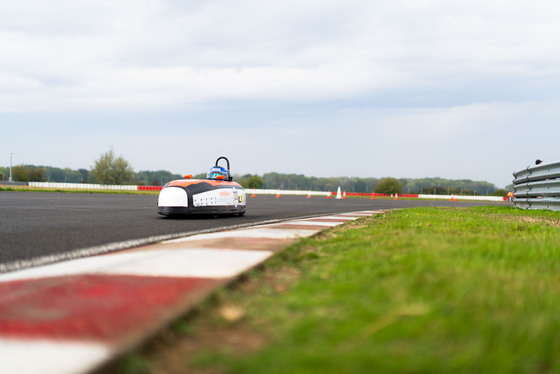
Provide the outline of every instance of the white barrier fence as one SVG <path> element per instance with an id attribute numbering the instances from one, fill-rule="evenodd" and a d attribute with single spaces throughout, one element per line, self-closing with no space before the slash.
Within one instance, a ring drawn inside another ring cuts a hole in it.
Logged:
<path id="1" fill-rule="evenodd" d="M 501 202 L 506 200 L 506 198 L 499 196 L 481 196 L 459 195 L 441 195 L 419 194 L 414 196 L 415 198 L 424 199 L 450 200 L 453 198 L 461 200 L 480 201 L 486 201 Z M 285 195 L 295 195 L 326 196 L 330 194 L 334 194 L 334 192 L 314 191 L 292 190 L 264 189 L 246 189 L 246 193 L 250 196 L 253 192 L 258 196 L 259 194 L 266 195 L 275 195 L 280 194 L 280 196 Z M 371 194 L 363 194 L 365 198 Z M 349 197 L 355 197 L 350 195 L 349 195 Z"/>
<path id="2" fill-rule="evenodd" d="M 419 194 L 417 198 L 424 199 L 434 199 L 451 200 L 452 197 L 460 200 L 483 201 L 505 201 L 506 199 L 500 196 L 481 196 L 459 195 L 435 195 L 423 194 Z"/>
<path id="3" fill-rule="evenodd" d="M 103 190 L 128 191 L 136 191 L 146 186 L 126 185 L 108 185 L 81 183 L 64 183 L 42 182 L 30 182 L 27 184 L 31 187 L 65 189 Z M 260 189 L 253 189 L 247 188 L 246 193 L 248 196 L 257 195 L 304 196 L 320 196 L 325 197 L 332 193 L 334 199 L 334 192 L 303 190 Z M 423 199 L 451 200 L 453 198 L 461 200 L 480 201 L 490 201 L 497 202 L 506 200 L 502 197 L 490 196 L 447 195 L 440 195 L 420 194 L 413 197 Z M 348 197 L 354 197 L 350 193 Z M 368 194 L 363 194 L 365 198 Z"/>
<path id="4" fill-rule="evenodd" d="M 309 196 L 307 195 L 316 196 L 326 196 L 331 193 L 323 191 L 297 190 L 291 190 L 269 189 L 253 189 L 247 188 L 245 190 L 247 195 L 251 196 L 252 194 L 261 195 L 276 195 L 280 194 L 281 196 L 283 195 L 304 196 L 302 195 Z"/>
<path id="5" fill-rule="evenodd" d="M 27 184 L 31 187 L 48 188 L 70 189 L 99 190 L 118 190 L 135 191 L 139 188 L 135 185 L 105 185 L 99 184 L 77 183 L 64 183 L 42 182 L 30 182 Z"/>

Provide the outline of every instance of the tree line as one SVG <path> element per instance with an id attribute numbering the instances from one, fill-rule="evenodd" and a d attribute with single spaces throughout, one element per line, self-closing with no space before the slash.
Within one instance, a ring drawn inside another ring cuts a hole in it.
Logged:
<path id="1" fill-rule="evenodd" d="M 505 190 L 496 188 L 493 184 L 483 181 L 474 181 L 466 179 L 456 180 L 441 178 L 395 178 L 321 177 L 311 177 L 300 174 L 286 174 L 270 172 L 261 176 L 252 174 L 240 175 L 234 175 L 234 179 L 245 188 L 254 188 L 304 190 L 335 191 L 340 187 L 343 191 L 358 193 L 372 193 L 427 194 L 496 195 L 505 196 Z M 48 166 L 22 165 L 14 166 L 12 170 L 13 180 L 22 182 L 35 181 L 42 181 L 76 183 L 127 184 L 162 186 L 171 180 L 184 178 L 179 174 L 174 174 L 166 170 L 134 172 L 130 165 L 122 156 L 116 157 L 112 149 L 101 155 L 90 170 L 84 169 L 75 170 L 68 168 L 60 168 Z M 0 180 L 8 181 L 9 176 L 9 168 L 0 168 Z M 206 178 L 206 173 L 200 173 L 193 177 L 201 179 Z"/>
<path id="2" fill-rule="evenodd" d="M 14 181 L 28 182 L 32 181 L 45 182 L 80 183 L 99 183 L 104 184 L 102 180 L 99 180 L 90 176 L 90 170 L 84 169 L 75 170 L 68 168 L 60 168 L 48 166 L 24 165 L 17 165 L 12 168 L 12 176 Z M 143 171 L 133 172 L 132 178 L 125 183 L 110 183 L 109 179 L 107 184 L 124 184 L 147 185 L 161 186 L 173 179 L 181 179 L 183 176 L 179 174 L 174 174 L 165 170 L 159 170 L 157 171 Z M 8 181 L 9 177 L 9 168 L 4 168 L 0 167 L 0 181 Z"/>
<path id="3" fill-rule="evenodd" d="M 504 192 L 493 184 L 485 181 L 474 181 L 466 179 L 456 180 L 441 178 L 393 178 L 389 177 L 381 178 L 335 177 L 326 178 L 310 177 L 298 174 L 283 174 L 273 172 L 262 175 L 260 186 L 254 188 L 277 189 L 313 190 L 328 191 L 336 191 L 339 186 L 347 192 L 360 193 L 370 193 L 375 192 L 379 193 L 420 194 L 450 194 L 475 195 L 491 195 L 497 193 L 501 196 Z M 248 184 L 250 178 L 255 176 L 247 174 L 239 178 L 241 182 Z"/>
<path id="4" fill-rule="evenodd" d="M 174 174 L 168 171 L 163 170 L 153 171 L 141 171 L 135 172 L 126 160 L 120 156 L 116 158 L 112 150 L 103 154 L 95 163 L 94 167 L 88 170 L 81 168 L 76 170 L 68 168 L 61 168 L 49 166 L 24 164 L 13 166 L 12 171 L 12 177 L 14 181 L 23 182 L 35 181 L 40 182 L 79 183 L 122 184 L 150 185 L 159 186 L 164 184 L 171 180 L 183 178 L 180 174 Z M 8 167 L 0 167 L 0 181 L 8 181 L 10 172 Z"/>

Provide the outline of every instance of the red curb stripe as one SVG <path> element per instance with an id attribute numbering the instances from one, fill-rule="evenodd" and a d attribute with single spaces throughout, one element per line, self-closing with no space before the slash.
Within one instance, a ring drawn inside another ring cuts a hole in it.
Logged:
<path id="1" fill-rule="evenodd" d="M 167 318 L 178 308 L 187 306 L 196 302 L 213 290 L 221 281 L 212 279 L 192 278 L 143 277 L 115 275 L 86 275 L 77 277 L 56 277 L 33 280 L 12 281 L 0 284 L 0 299 L 9 294 L 20 296 L 6 298 L 0 305 L 0 336 L 7 336 L 23 338 L 76 339 L 88 339 L 105 340 L 111 343 L 132 337 Z"/>

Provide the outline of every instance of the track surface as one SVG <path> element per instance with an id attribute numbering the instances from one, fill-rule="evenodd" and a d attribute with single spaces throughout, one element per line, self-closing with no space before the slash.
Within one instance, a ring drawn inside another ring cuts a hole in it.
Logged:
<path id="1" fill-rule="evenodd" d="M 188 234 L 206 230 L 218 230 L 268 221 L 323 214 L 371 209 L 387 209 L 424 206 L 466 206 L 485 205 L 489 203 L 412 200 L 375 200 L 351 198 L 345 200 L 327 199 L 323 197 L 314 197 L 308 200 L 305 196 L 289 197 L 259 196 L 255 198 L 248 197 L 247 214 L 243 217 L 225 217 L 221 218 L 199 217 L 192 217 L 180 219 L 168 219 L 157 214 L 157 195 L 136 195 L 68 193 L 0 192 L 0 264 L 12 263 L 16 261 L 28 261 L 33 259 L 111 243 L 174 234 Z"/>

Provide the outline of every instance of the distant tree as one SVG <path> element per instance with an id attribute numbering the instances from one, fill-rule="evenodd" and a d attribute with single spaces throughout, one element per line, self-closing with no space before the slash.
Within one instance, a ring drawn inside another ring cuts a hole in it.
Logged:
<path id="1" fill-rule="evenodd" d="M 427 188 L 424 188 L 424 193 L 440 195 L 442 195 L 450 193 L 456 193 L 458 192 L 454 189 L 451 189 L 443 187 L 435 186 L 431 186 Z"/>
<path id="2" fill-rule="evenodd" d="M 13 181 L 19 181 L 23 182 L 28 180 L 29 173 L 29 169 L 26 165 L 20 164 L 22 165 L 17 165 L 12 168 L 12 175 Z"/>
<path id="3" fill-rule="evenodd" d="M 99 159 L 95 162 L 95 166 L 90 170 L 89 175 L 92 180 L 101 184 L 107 184 L 120 185 L 132 182 L 134 174 L 132 169 L 128 162 L 121 156 L 116 159 L 112 148 L 111 150 L 101 155 Z"/>
<path id="4" fill-rule="evenodd" d="M 44 181 L 44 168 L 37 168 L 31 165 L 26 165 L 22 164 L 13 167 L 12 173 L 12 177 L 14 181 L 26 182 L 31 181 Z"/>
<path id="5" fill-rule="evenodd" d="M 257 175 L 251 175 L 247 180 L 247 188 L 262 188 L 263 184 L 263 181 L 261 177 Z"/>
<path id="6" fill-rule="evenodd" d="M 143 170 L 145 171 L 134 172 L 134 180 L 136 184 L 141 185 L 150 185 L 161 186 L 172 180 L 181 179 L 183 178 L 183 175 L 178 174 L 174 174 L 168 171 L 163 170 L 151 171 Z"/>
<path id="7" fill-rule="evenodd" d="M 492 196 L 497 196 L 506 197 L 507 195 L 507 191 L 504 189 L 498 189 L 492 193 Z"/>
<path id="8" fill-rule="evenodd" d="M 387 177 L 388 178 L 383 178 L 375 187 L 375 192 L 378 193 L 389 194 L 402 193 L 402 185 L 400 181 L 395 178 Z"/>
<path id="9" fill-rule="evenodd" d="M 78 171 L 80 174 L 81 178 L 81 182 L 87 182 L 89 178 L 89 171 L 85 169 L 81 168 L 82 169 L 78 169 Z"/>
<path id="10" fill-rule="evenodd" d="M 69 183 L 78 183 L 82 181 L 82 175 L 78 170 L 74 170 L 69 168 L 64 168 L 63 171 L 64 176 L 64 180 L 62 181 Z"/>
<path id="11" fill-rule="evenodd" d="M 31 168 L 29 172 L 29 176 L 28 181 L 33 181 L 40 182 L 44 181 L 44 168 Z"/>
<path id="12" fill-rule="evenodd" d="M 65 180 L 65 175 L 64 171 L 60 168 L 54 167 L 48 167 L 46 168 L 47 172 L 47 176 L 48 176 L 47 180 L 53 182 L 64 182 Z"/>

